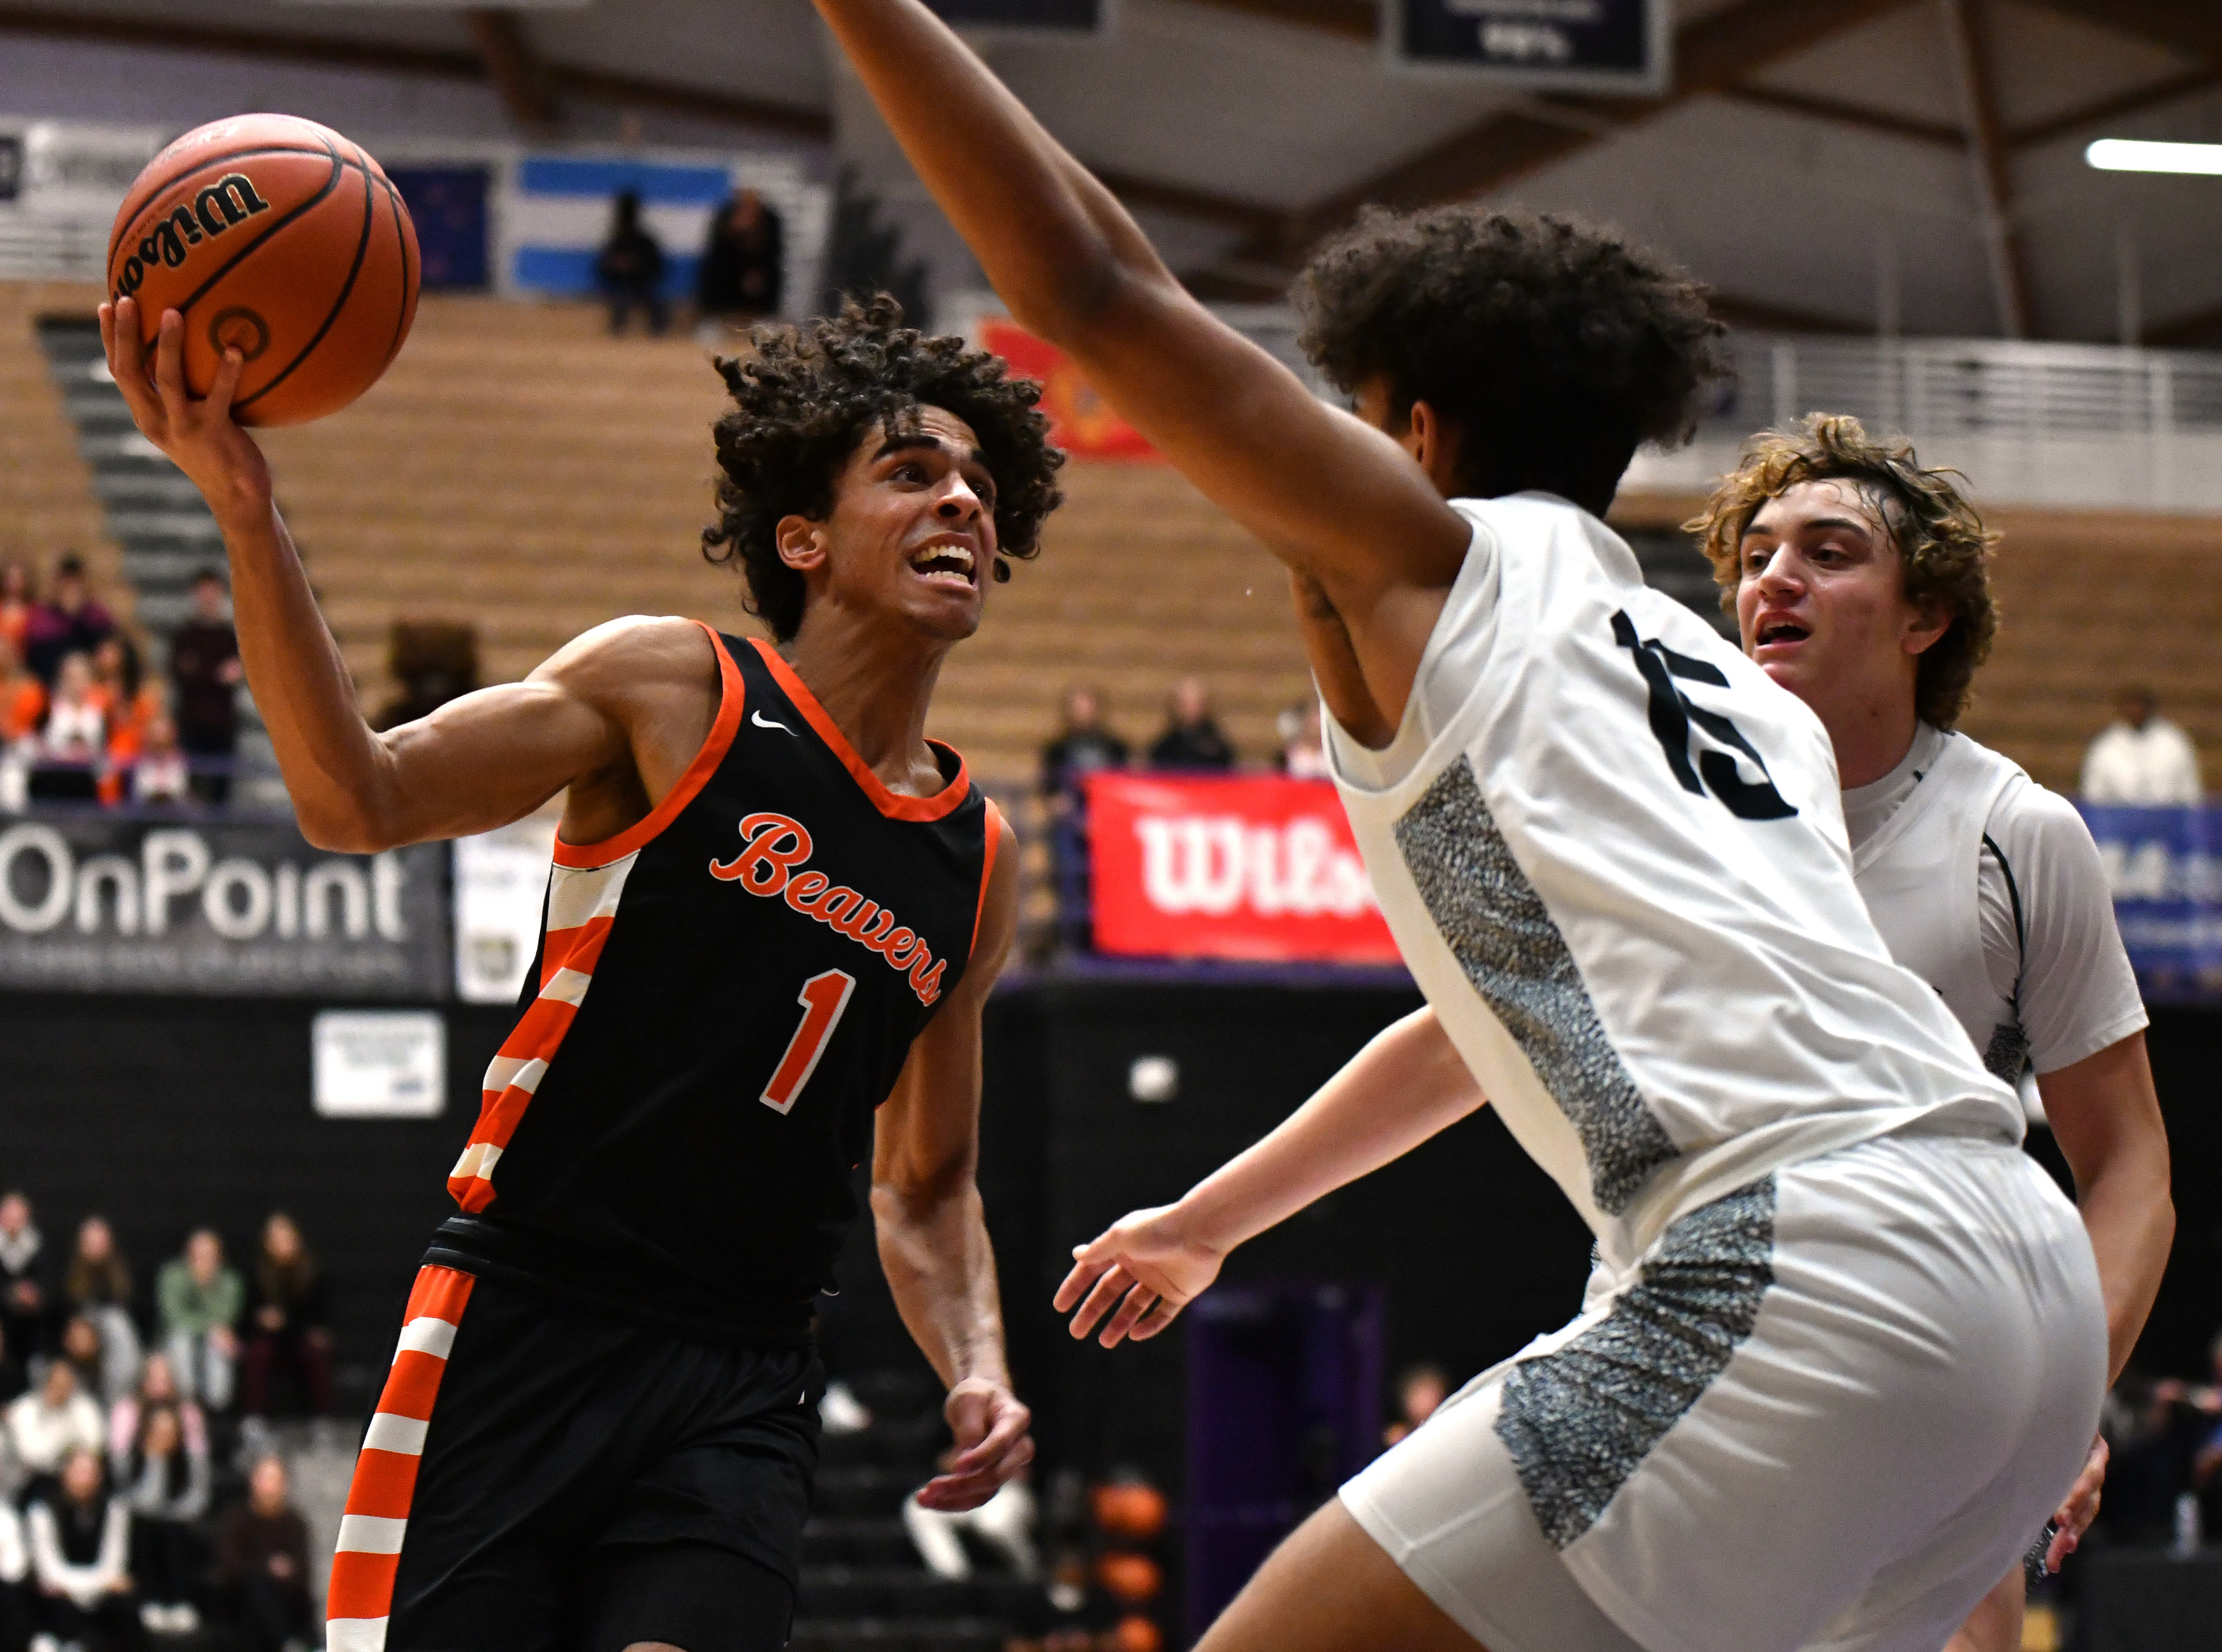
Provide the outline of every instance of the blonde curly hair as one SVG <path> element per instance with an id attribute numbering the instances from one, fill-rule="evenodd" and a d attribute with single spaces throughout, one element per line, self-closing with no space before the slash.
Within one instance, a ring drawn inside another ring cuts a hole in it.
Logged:
<path id="1" fill-rule="evenodd" d="M 1877 515 L 1900 555 L 1908 600 L 1948 611 L 1954 616 L 1945 632 L 1918 657 L 1916 714 L 1936 727 L 1950 730 L 1967 707 L 1974 671 L 1988 657 L 1999 619 L 1988 581 L 1988 563 L 1997 539 L 1955 484 L 1966 479 L 1955 470 L 1922 468 L 1911 444 L 1901 438 L 1872 438 L 1853 416 L 1812 413 L 1791 430 L 1763 430 L 1747 440 L 1738 468 L 1722 481 L 1700 513 L 1682 525 L 1697 537 L 1722 590 L 1722 608 L 1733 618 L 1741 572 L 1740 540 L 1765 502 L 1805 481 L 1842 481 L 1852 484 Z"/>

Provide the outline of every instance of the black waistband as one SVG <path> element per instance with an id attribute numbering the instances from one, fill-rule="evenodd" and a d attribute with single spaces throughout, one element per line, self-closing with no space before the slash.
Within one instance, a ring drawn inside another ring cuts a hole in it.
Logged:
<path id="1" fill-rule="evenodd" d="M 424 1253 L 424 1264 L 449 1267 L 624 1320 L 698 1341 L 771 1348 L 807 1347 L 812 1345 L 811 1304 L 742 1303 L 719 1301 L 699 1288 L 564 1245 L 552 1238 L 475 1217 L 459 1215 L 443 1222 Z"/>

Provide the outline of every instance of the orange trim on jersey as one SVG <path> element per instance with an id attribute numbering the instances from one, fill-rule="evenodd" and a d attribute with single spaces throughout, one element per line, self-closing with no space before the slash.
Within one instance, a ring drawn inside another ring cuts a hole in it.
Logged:
<path id="1" fill-rule="evenodd" d="M 406 1309 L 401 1341 L 351 1479 L 326 1596 L 329 1645 L 344 1649 L 382 1647 L 422 1455 L 423 1424 L 430 1418 L 455 1335 L 475 1282 L 472 1275 L 436 1266 L 420 1268 Z"/>
<path id="2" fill-rule="evenodd" d="M 546 933 L 539 986 L 544 989 L 558 971 L 567 968 L 581 974 L 592 974 L 613 923 L 613 917 L 597 917 L 574 928 Z"/>
<path id="3" fill-rule="evenodd" d="M 707 634 L 719 662 L 722 685 L 719 707 L 711 732 L 680 780 L 645 818 L 612 838 L 590 845 L 571 845 L 557 837 L 552 857 L 556 864 L 574 868 L 594 868 L 636 851 L 660 833 L 698 795 L 724 758 L 742 722 L 745 688 L 739 671 L 715 630 L 702 621 L 694 621 Z"/>
<path id="4" fill-rule="evenodd" d="M 947 816 L 964 801 L 971 788 L 963 757 L 939 742 L 929 740 L 927 744 L 952 751 L 960 763 L 957 774 L 941 791 L 926 799 L 894 793 L 863 760 L 822 706 L 785 660 L 760 638 L 750 640 L 780 686 L 884 817 L 909 821 L 934 821 Z"/>
<path id="5" fill-rule="evenodd" d="M 985 848 L 975 925 L 969 952 L 976 950 L 984 915 L 985 905 L 1000 845 L 1001 816 L 993 800 L 983 796 L 985 810 Z"/>

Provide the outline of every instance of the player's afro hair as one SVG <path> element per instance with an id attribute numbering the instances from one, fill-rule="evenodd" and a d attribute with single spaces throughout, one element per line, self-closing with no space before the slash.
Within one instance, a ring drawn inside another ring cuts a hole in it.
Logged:
<path id="1" fill-rule="evenodd" d="M 1419 399 L 1458 427 L 1460 491 L 1476 498 L 1544 489 L 1602 515 L 1640 443 L 1681 444 L 1691 435 L 1706 386 L 1726 374 L 1720 323 L 1709 314 L 1704 289 L 1668 260 L 1615 232 L 1564 217 L 1453 204 L 1409 214 L 1374 207 L 1317 250 L 1294 285 L 1304 352 L 1335 386 L 1349 393 L 1378 378 L 1386 382 L 1391 418 L 1402 423 Z"/>
<path id="2" fill-rule="evenodd" d="M 846 299 L 838 315 L 802 326 L 756 326 L 745 354 L 716 362 L 736 405 L 714 426 L 719 520 L 703 532 L 703 555 L 713 563 L 738 565 L 748 583 L 747 606 L 784 643 L 800 630 L 807 594 L 803 575 L 781 561 L 774 537 L 777 522 L 792 514 L 822 521 L 832 510 L 838 479 L 860 442 L 873 430 L 901 430 L 926 405 L 941 409 L 970 424 L 996 484 L 997 580 L 1010 577 L 1002 556 L 1031 558 L 1038 554 L 1040 524 L 1063 500 L 1054 478 L 1065 456 L 1048 441 L 1049 420 L 1037 409 L 1041 386 L 1008 374 L 1003 361 L 952 336 L 931 336 L 902 325 L 902 309 L 883 293 L 865 305 Z"/>
<path id="3" fill-rule="evenodd" d="M 1765 502 L 1806 481 L 1842 481 L 1854 487 L 1887 531 L 1903 563 L 1905 595 L 1916 605 L 1932 605 L 1953 615 L 1947 630 L 1918 656 L 1915 707 L 1920 719 L 1940 729 L 1953 729 L 1968 702 L 1974 675 L 1990 653 L 1999 621 L 1987 571 L 1998 533 L 1987 528 L 1955 483 L 1956 471 L 1921 467 L 1913 447 L 1902 437 L 1873 437 L 1851 416 L 1811 413 L 1790 430 L 1764 430 L 1747 440 L 1738 468 L 1722 481 L 1699 514 L 1683 524 L 1710 561 L 1723 611 L 1733 617 L 1741 569 L 1741 539 Z"/>

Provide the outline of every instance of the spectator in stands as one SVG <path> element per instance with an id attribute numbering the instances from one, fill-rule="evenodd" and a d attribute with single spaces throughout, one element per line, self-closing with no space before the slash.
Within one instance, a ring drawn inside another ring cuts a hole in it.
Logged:
<path id="1" fill-rule="evenodd" d="M 205 1228 L 189 1235 L 183 1255 L 165 1264 L 156 1280 L 161 1342 L 169 1357 L 181 1392 L 217 1412 L 229 1408 L 232 1396 L 239 1347 L 235 1330 L 244 1303 L 244 1286 L 239 1273 L 225 1263 L 220 1238 Z"/>
<path id="2" fill-rule="evenodd" d="M 38 754 L 30 776 L 29 793 L 33 799 L 45 801 L 96 802 L 105 753 L 105 720 L 97 695 L 88 656 L 80 651 L 65 656 L 52 685 L 52 697 L 38 738 Z"/>
<path id="3" fill-rule="evenodd" d="M 112 1494 L 97 1451 L 79 1448 L 68 1454 L 56 1488 L 34 1501 L 28 1511 L 28 1534 L 36 1595 L 33 1614 L 39 1630 L 60 1646 L 95 1644 L 107 1652 L 133 1652 L 144 1643 L 129 1573 L 131 1517 L 122 1498 Z"/>
<path id="4" fill-rule="evenodd" d="M 205 1456 L 210 1452 L 210 1437 L 204 1411 L 179 1391 L 173 1366 L 166 1354 L 156 1350 L 143 1360 L 135 1390 L 116 1404 L 110 1415 L 108 1452 L 112 1460 L 122 1460 L 128 1454 L 139 1435 L 143 1417 L 158 1408 L 174 1410 L 179 1418 L 185 1450 Z"/>
<path id="5" fill-rule="evenodd" d="M 137 1324 L 133 1314 L 134 1281 L 128 1266 L 116 1246 L 110 1226 L 102 1216 L 90 1215 L 79 1225 L 75 1248 L 64 1272 L 61 1295 L 64 1307 L 85 1319 L 97 1333 L 101 1346 L 101 1379 L 97 1391 L 104 1403 L 112 1405 L 129 1392 L 139 1374 L 141 1352 Z"/>
<path id="6" fill-rule="evenodd" d="M 106 1385 L 107 1378 L 101 1335 L 92 1322 L 82 1314 L 70 1314 L 65 1321 L 53 1358 L 74 1367 L 80 1391 L 93 1398 L 101 1405 L 104 1416 L 110 1397 Z"/>
<path id="7" fill-rule="evenodd" d="M 0 565 L 0 637 L 20 652 L 24 645 L 35 600 L 29 571 L 22 563 L 12 560 Z"/>
<path id="8" fill-rule="evenodd" d="M 198 1454 L 190 1448 L 178 1410 L 166 1406 L 145 1410 L 130 1451 L 117 1459 L 117 1482 L 131 1515 L 131 1574 L 139 1592 L 141 1620 L 148 1629 L 189 1633 L 200 1626 L 196 1601 L 204 1548 L 198 1525 L 208 1512 L 211 1481 L 210 1459 L 204 1444 Z"/>
<path id="9" fill-rule="evenodd" d="M 2086 754 L 2081 777 L 2081 794 L 2087 801 L 2103 804 L 2157 806 L 2175 805 L 2196 806 L 2203 800 L 2198 756 L 2191 740 L 2179 725 L 2158 714 L 2157 702 L 2150 689 L 2134 685 L 2123 688 L 2117 696 L 2118 719 L 2095 738 Z"/>
<path id="10" fill-rule="evenodd" d="M 1235 753 L 1217 726 L 1212 714 L 1208 688 L 1200 677 L 1190 676 L 1179 681 L 1171 699 L 1166 729 L 1149 750 L 1149 767 L 1160 770 L 1223 771 L 1234 768 Z"/>
<path id="11" fill-rule="evenodd" d="M 38 1386 L 10 1403 L 4 1415 L 4 1428 L 16 1472 L 28 1477 L 34 1492 L 52 1480 L 72 1451 L 90 1451 L 97 1457 L 105 1446 L 105 1423 L 100 1407 L 80 1389 L 76 1366 L 65 1360 L 56 1360 L 48 1366 Z"/>
<path id="12" fill-rule="evenodd" d="M 1076 795 L 1081 782 L 1092 772 L 1125 768 L 1129 759 L 1128 747 L 1105 724 L 1106 699 L 1096 687 L 1074 684 L 1064 692 L 1060 732 L 1040 751 L 1040 791 L 1053 802 Z"/>
<path id="13" fill-rule="evenodd" d="M 251 1416 L 270 1416 L 270 1384 L 273 1374 L 290 1378 L 310 1416 L 322 1416 L 329 1410 L 331 1336 L 326 1322 L 326 1283 L 292 1219 L 284 1212 L 273 1212 L 265 1223 L 250 1284 L 243 1384 L 243 1408 Z"/>
<path id="14" fill-rule="evenodd" d="M 137 751 L 129 763 L 127 797 L 142 808 L 182 805 L 194 795 L 194 780 L 187 757 L 180 746 L 177 725 L 166 712 L 158 712 L 148 721 Z M 210 782 L 222 781 L 228 787 L 228 776 L 210 776 Z"/>
<path id="15" fill-rule="evenodd" d="M 178 743 L 189 759 L 202 759 L 217 766 L 194 776 L 194 794 L 208 803 L 221 804 L 228 798 L 230 779 L 227 766 L 235 753 L 238 729 L 237 687 L 244 677 L 235 631 L 228 612 L 227 589 L 223 577 L 211 567 L 197 573 L 191 590 L 191 615 L 171 634 L 169 663 Z"/>
<path id="16" fill-rule="evenodd" d="M 256 1652 L 275 1652 L 309 1636 L 312 1611 L 308 1586 L 307 1530 L 304 1521 L 291 1504 L 287 1471 L 283 1460 L 272 1454 L 258 1460 L 250 1473 L 248 1499 L 227 1511 L 219 1525 L 217 1542 L 217 1574 Z"/>
<path id="17" fill-rule="evenodd" d="M 1325 749 L 1321 707 L 1317 699 L 1303 700 L 1283 713 L 1277 722 L 1283 742 L 1277 765 L 1292 779 L 1330 779 Z"/>
<path id="18" fill-rule="evenodd" d="M 20 1190 L 0 1193 L 0 1330 L 18 1357 L 27 1360 L 38 1355 L 45 1347 L 47 1327 L 54 1303 L 50 1263 L 42 1238 L 34 1222 L 31 1202 Z"/>
<path id="19" fill-rule="evenodd" d="M 1394 1446 L 1422 1424 L 1441 1407 L 1447 1395 L 1447 1380 L 1441 1368 L 1429 1362 L 1410 1366 L 1398 1378 L 1398 1416 L 1384 1431 L 1384 1444 Z"/>
<path id="20" fill-rule="evenodd" d="M 783 226 L 780 217 L 754 189 L 744 189 L 731 198 L 712 221 L 697 275 L 697 306 L 702 317 L 744 324 L 779 314 L 783 285 Z"/>
<path id="21" fill-rule="evenodd" d="M 24 1652 L 33 1631 L 33 1596 L 29 1582 L 29 1559 L 28 1542 L 21 1518 L 13 1503 L 0 1498 L 0 1652 Z"/>
<path id="22" fill-rule="evenodd" d="M 46 704 L 45 686 L 22 663 L 19 644 L 16 639 L 0 631 L 0 749 L 34 736 L 43 719 Z"/>
<path id="23" fill-rule="evenodd" d="M 66 657 L 72 654 L 90 654 L 117 628 L 111 614 L 91 596 L 82 560 L 73 554 L 65 554 L 56 563 L 48 599 L 31 608 L 23 641 L 26 659 L 32 670 L 50 686 L 55 682 Z"/>
<path id="24" fill-rule="evenodd" d="M 637 192 L 628 190 L 615 197 L 612 232 L 598 254 L 595 267 L 596 282 L 610 306 L 610 331 L 614 335 L 623 334 L 635 309 L 643 310 L 651 333 L 660 336 L 667 330 L 669 311 L 662 291 L 666 261 L 660 244 L 641 222 L 641 200 Z"/>

